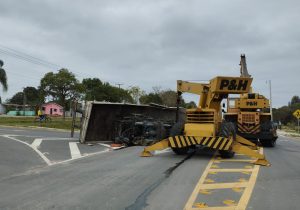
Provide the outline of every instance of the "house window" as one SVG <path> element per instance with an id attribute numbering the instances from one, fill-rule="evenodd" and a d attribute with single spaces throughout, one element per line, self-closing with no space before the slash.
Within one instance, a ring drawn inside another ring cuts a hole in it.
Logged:
<path id="1" fill-rule="evenodd" d="M 42 107 L 42 111 L 45 111 L 45 107 Z"/>
<path id="2" fill-rule="evenodd" d="M 57 112 L 57 109 L 54 109 L 54 112 Z"/>

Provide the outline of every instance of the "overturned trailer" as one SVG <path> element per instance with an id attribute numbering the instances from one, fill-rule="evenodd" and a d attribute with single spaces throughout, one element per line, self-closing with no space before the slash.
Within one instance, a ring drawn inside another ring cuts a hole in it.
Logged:
<path id="1" fill-rule="evenodd" d="M 154 141 L 159 140 L 163 137 L 168 135 L 169 130 L 175 122 L 177 117 L 182 121 L 185 114 L 185 109 L 180 109 L 176 117 L 177 109 L 178 108 L 161 106 L 153 104 L 149 105 L 142 105 L 118 103 L 112 103 L 91 101 L 87 102 L 80 132 L 80 143 L 105 142 L 124 143 L 128 145 L 146 145 L 150 144 Z"/>

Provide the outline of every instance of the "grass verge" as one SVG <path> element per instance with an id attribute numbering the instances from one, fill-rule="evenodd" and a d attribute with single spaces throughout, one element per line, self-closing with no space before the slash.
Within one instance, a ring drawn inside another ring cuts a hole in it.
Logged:
<path id="1" fill-rule="evenodd" d="M 3 116 L 1 117 L 0 118 L 0 125 L 12 126 L 23 127 L 32 127 L 32 126 L 49 128 L 64 129 L 70 130 L 71 128 L 72 122 L 72 118 L 68 117 L 67 116 L 64 120 L 62 117 L 51 117 L 51 121 L 49 122 L 41 122 L 34 120 L 37 118 L 35 117 L 18 117 L 20 116 L 12 117 Z M 76 120 L 76 125 L 79 125 L 80 120 L 78 117 Z"/>

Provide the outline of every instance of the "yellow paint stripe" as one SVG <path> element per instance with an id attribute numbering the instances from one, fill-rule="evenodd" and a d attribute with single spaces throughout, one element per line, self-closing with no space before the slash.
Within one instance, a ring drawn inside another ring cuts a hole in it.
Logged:
<path id="1" fill-rule="evenodd" d="M 172 148 L 175 148 L 176 146 L 174 142 L 174 140 L 171 136 L 169 139 L 169 143 L 170 142 Z"/>
<path id="2" fill-rule="evenodd" d="M 194 144 L 192 145 L 196 145 L 197 143 L 194 139 L 193 137 L 189 137 L 190 141 Z"/>
<path id="3" fill-rule="evenodd" d="M 223 183 L 207 184 L 202 184 L 200 185 L 200 189 L 220 189 L 233 188 L 237 187 L 241 188 L 243 187 L 247 187 L 248 183 L 244 182 L 235 182 L 231 183 Z"/>
<path id="4" fill-rule="evenodd" d="M 197 142 L 197 144 L 201 144 L 201 143 L 205 137 L 195 137 Z"/>
<path id="5" fill-rule="evenodd" d="M 182 147 L 178 136 L 175 136 L 176 141 L 179 148 L 181 148 Z"/>
<path id="6" fill-rule="evenodd" d="M 255 165 L 252 173 L 248 182 L 248 185 L 246 189 L 245 189 L 243 194 L 237 206 L 237 209 L 246 209 L 248 203 L 251 197 L 251 195 L 253 191 L 255 185 L 259 170 L 260 166 L 259 165 Z M 260 151 L 261 154 L 263 154 L 263 148 L 261 148 Z"/>
<path id="7" fill-rule="evenodd" d="M 241 168 L 237 169 L 225 169 L 219 168 L 221 169 L 209 169 L 209 172 L 251 172 L 254 170 L 252 169 L 245 169 Z"/>
<path id="8" fill-rule="evenodd" d="M 208 175 L 208 172 L 210 168 L 213 163 L 214 158 L 212 158 L 208 164 L 201 177 L 192 193 L 186 204 L 184 208 L 184 210 L 188 210 L 192 209 L 194 203 L 198 195 L 199 190 L 200 191 L 202 183 L 204 183 L 205 180 L 207 175 Z"/>
<path id="9" fill-rule="evenodd" d="M 221 159 L 218 161 L 225 162 L 247 162 L 247 163 L 255 161 L 257 159 Z"/>
<path id="10" fill-rule="evenodd" d="M 212 138 L 208 144 L 207 147 L 211 147 L 212 143 L 214 143 L 216 140 L 216 138 Z"/>
<path id="11" fill-rule="evenodd" d="M 202 145 L 206 145 L 206 144 L 209 139 L 209 137 L 207 137 L 202 144 Z"/>
<path id="12" fill-rule="evenodd" d="M 219 137 L 216 143 L 213 147 L 213 148 L 217 148 L 217 147 L 219 144 L 222 138 L 223 137 Z"/>
<path id="13" fill-rule="evenodd" d="M 221 150 L 222 150 L 224 146 L 227 142 L 228 139 L 224 139 L 222 143 L 219 148 Z"/>
<path id="14" fill-rule="evenodd" d="M 229 207 L 225 206 L 227 207 L 223 206 L 225 207 L 212 207 L 198 208 L 191 208 L 191 210 L 234 210 L 237 208 L 235 207 Z"/>
<path id="15" fill-rule="evenodd" d="M 188 146 L 191 146 L 191 143 L 188 137 L 186 136 L 185 135 L 185 140 Z"/>
<path id="16" fill-rule="evenodd" d="M 233 140 L 231 138 L 226 145 L 224 149 L 225 150 L 229 150 L 229 149 L 232 144 Z"/>
<path id="17" fill-rule="evenodd" d="M 186 147 L 187 145 L 184 138 L 182 137 L 184 136 L 180 136 L 180 139 L 183 147 Z"/>

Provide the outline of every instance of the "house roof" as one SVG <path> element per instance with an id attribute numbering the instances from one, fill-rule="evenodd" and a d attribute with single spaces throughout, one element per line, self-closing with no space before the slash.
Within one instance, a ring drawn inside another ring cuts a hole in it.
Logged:
<path id="1" fill-rule="evenodd" d="M 46 103 L 45 103 L 41 106 L 44 106 L 50 104 L 54 104 L 62 108 L 64 108 L 62 106 L 57 103 L 53 102 L 48 102 Z"/>

